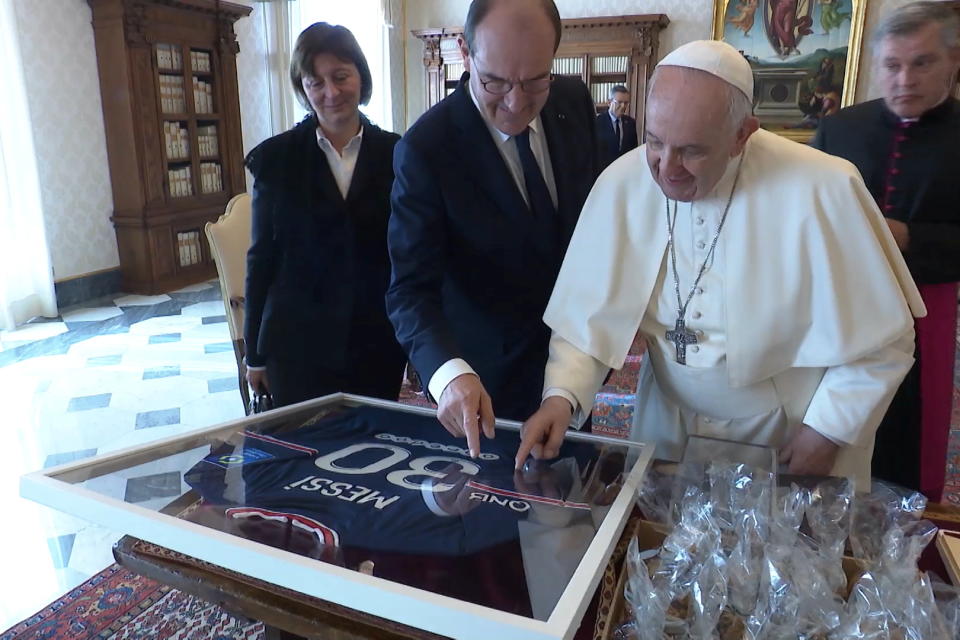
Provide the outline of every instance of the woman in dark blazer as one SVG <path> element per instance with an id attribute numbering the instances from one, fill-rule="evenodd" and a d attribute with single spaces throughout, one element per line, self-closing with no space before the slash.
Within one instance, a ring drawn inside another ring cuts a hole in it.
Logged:
<path id="1" fill-rule="evenodd" d="M 386 237 L 393 177 L 392 158 L 398 135 L 379 129 L 359 112 L 358 105 L 368 103 L 373 84 L 365 57 L 349 29 L 317 22 L 301 33 L 295 46 L 290 73 L 295 92 L 311 114 L 293 129 L 266 140 L 249 153 L 246 163 L 254 178 L 252 240 L 247 259 L 245 343 L 248 381 L 255 390 L 271 392 L 276 405 L 286 405 L 326 394 L 341 391 L 395 400 L 398 396 L 405 359 L 385 312 L 384 294 L 391 276 Z"/>

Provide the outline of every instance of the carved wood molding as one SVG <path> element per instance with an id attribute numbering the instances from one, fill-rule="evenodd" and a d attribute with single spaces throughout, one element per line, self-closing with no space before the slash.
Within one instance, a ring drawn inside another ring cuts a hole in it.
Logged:
<path id="1" fill-rule="evenodd" d="M 124 37 L 129 46 L 148 46 L 145 33 L 146 21 L 146 5 L 140 0 L 124 0 L 123 25 Z"/>
<path id="2" fill-rule="evenodd" d="M 212 0 L 133 0 L 141 3 L 160 5 L 186 10 L 211 16 L 219 16 L 223 19 L 229 19 L 230 24 L 242 17 L 249 15 L 252 11 L 252 7 L 237 4 L 229 2 Z"/>
<path id="3" fill-rule="evenodd" d="M 439 68 L 442 64 L 442 58 L 440 52 L 440 48 L 441 34 L 423 36 L 422 38 L 424 45 L 423 63 L 426 68 Z"/>

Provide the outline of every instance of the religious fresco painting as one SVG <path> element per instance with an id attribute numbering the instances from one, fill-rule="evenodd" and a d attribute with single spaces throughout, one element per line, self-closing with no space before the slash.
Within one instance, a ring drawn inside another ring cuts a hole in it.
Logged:
<path id="1" fill-rule="evenodd" d="M 754 110 L 764 128 L 796 140 L 805 141 L 811 137 L 820 119 L 854 102 L 866 0 L 715 0 L 714 38 L 723 40 L 735 47 L 747 58 L 754 72 Z"/>

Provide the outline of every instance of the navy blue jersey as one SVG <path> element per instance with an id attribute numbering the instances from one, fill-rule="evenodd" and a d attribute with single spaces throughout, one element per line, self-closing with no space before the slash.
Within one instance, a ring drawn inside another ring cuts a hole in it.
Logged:
<path id="1" fill-rule="evenodd" d="M 516 539 L 518 520 L 529 518 L 556 523 L 590 520 L 590 508 L 579 496 L 580 479 L 596 457 L 593 445 L 566 442 L 557 459 L 540 466 L 535 487 L 529 476 L 517 477 L 514 471 L 514 456 L 520 441 L 517 433 L 499 431 L 495 440 L 482 439 L 480 457 L 471 460 L 463 440 L 451 437 L 433 417 L 370 407 L 349 408 L 291 432 L 272 435 L 247 432 L 241 444 L 221 446 L 187 472 L 184 480 L 200 494 L 207 507 L 215 507 L 232 521 L 281 523 L 306 534 L 327 549 L 345 547 L 375 551 L 452 556 L 468 555 Z"/>

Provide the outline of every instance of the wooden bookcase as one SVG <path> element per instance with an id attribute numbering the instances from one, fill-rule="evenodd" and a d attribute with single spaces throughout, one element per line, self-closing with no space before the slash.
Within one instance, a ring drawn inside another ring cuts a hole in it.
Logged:
<path id="1" fill-rule="evenodd" d="M 553 70 L 555 74 L 579 77 L 591 90 L 599 114 L 609 106 L 608 91 L 614 84 L 624 84 L 631 92 L 631 102 L 628 113 L 637 120 L 638 132 L 642 135 L 646 84 L 658 59 L 659 33 L 669 25 L 669 18 L 662 14 L 648 14 L 574 19 L 562 20 L 563 31 L 560 45 L 555 57 Z M 453 91 L 464 70 L 463 62 L 457 42 L 463 31 L 462 27 L 445 27 L 412 31 L 413 35 L 423 42 L 426 80 L 426 103 L 428 108 Z"/>
<path id="2" fill-rule="evenodd" d="M 118 243 L 123 291 L 150 294 L 168 291 L 217 275 L 203 231 L 204 223 L 218 219 L 230 197 L 245 190 L 236 63 L 239 50 L 233 26 L 236 20 L 249 14 L 252 8 L 218 0 L 88 0 L 92 12 L 114 206 L 113 217 Z"/>

